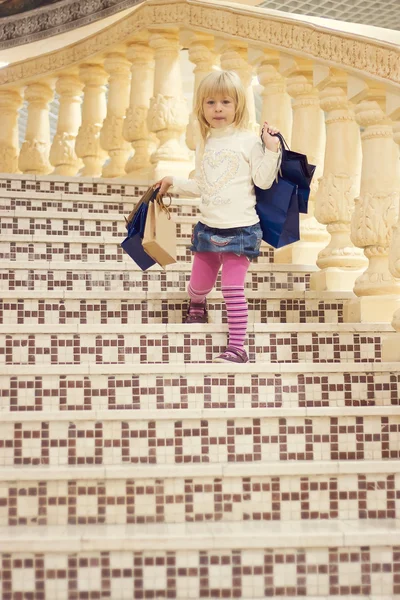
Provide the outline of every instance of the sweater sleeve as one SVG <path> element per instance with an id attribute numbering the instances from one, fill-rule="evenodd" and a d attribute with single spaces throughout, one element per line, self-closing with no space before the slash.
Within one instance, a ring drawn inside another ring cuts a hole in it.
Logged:
<path id="1" fill-rule="evenodd" d="M 255 185 L 262 189 L 267 189 L 271 187 L 275 179 L 279 166 L 280 151 L 276 152 L 271 151 L 267 148 L 263 149 L 261 141 L 257 140 L 250 152 L 250 161 L 252 178 Z"/>
<path id="2" fill-rule="evenodd" d="M 193 178 L 187 178 L 173 177 L 173 187 L 172 192 L 181 195 L 186 195 L 190 197 L 197 197 L 201 195 L 201 191 L 199 186 L 199 182 L 201 174 L 199 151 L 199 147 L 197 147 L 195 157 L 195 172 Z"/>

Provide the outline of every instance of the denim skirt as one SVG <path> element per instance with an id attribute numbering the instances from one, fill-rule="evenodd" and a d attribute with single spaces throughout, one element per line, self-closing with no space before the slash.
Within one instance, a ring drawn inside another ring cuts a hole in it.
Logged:
<path id="1" fill-rule="evenodd" d="M 239 256 L 243 255 L 251 259 L 258 257 L 260 253 L 260 248 L 262 240 L 262 231 L 259 223 L 249 226 L 225 229 L 211 228 L 199 221 L 194 228 L 191 243 L 190 250 L 194 252 L 200 252 L 233 253 Z"/>

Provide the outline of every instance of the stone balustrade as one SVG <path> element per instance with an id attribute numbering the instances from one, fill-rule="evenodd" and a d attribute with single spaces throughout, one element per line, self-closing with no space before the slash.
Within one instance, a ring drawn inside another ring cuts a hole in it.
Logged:
<path id="1" fill-rule="evenodd" d="M 151 182 L 167 173 L 188 175 L 193 167 L 193 153 L 198 137 L 196 122 L 183 94 L 179 52 L 185 48 L 194 67 L 193 92 L 207 73 L 216 68 L 234 69 L 242 79 L 248 96 L 252 129 L 258 132 L 252 82 L 257 74 L 262 90 L 261 122 L 266 119 L 280 128 L 295 151 L 304 152 L 317 167 L 311 191 L 310 212 L 301 221 L 301 242 L 276 252 L 276 262 L 317 264 L 321 271 L 314 273 L 310 284 L 314 290 L 355 291 L 355 298 L 344 317 L 349 321 L 392 321 L 400 337 L 400 223 L 399 219 L 400 67 L 400 47 L 289 18 L 270 17 L 268 11 L 182 0 L 149 0 L 120 22 L 74 46 L 0 70 L 0 171 L 9 173 L 46 174 L 116 178 Z M 25 139 L 19 149 L 17 123 L 23 97 L 27 102 L 28 117 Z M 58 123 L 54 139 L 50 139 L 49 104 L 55 93 L 59 99 Z M 386 358 L 400 360 L 399 344 L 387 349 Z"/>

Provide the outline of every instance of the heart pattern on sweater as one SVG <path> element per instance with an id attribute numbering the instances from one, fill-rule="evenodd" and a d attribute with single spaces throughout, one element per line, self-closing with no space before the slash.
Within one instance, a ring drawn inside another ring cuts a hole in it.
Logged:
<path id="1" fill-rule="evenodd" d="M 208 150 L 203 154 L 202 169 L 203 182 L 205 190 L 204 191 L 207 196 L 217 196 L 235 176 L 239 168 L 240 157 L 238 153 L 227 149 L 223 149 L 218 151 Z"/>

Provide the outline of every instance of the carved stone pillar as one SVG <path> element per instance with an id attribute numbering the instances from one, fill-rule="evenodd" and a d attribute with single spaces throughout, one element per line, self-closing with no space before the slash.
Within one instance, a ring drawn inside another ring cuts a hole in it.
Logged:
<path id="1" fill-rule="evenodd" d="M 354 110 L 347 98 L 347 82 L 344 74 L 333 72 L 327 67 L 317 66 L 314 70 L 314 82 L 320 89 L 320 106 L 325 111 L 326 133 L 326 146 L 323 176 L 320 180 L 315 200 L 315 216 L 319 222 L 327 225 L 327 229 L 331 236 L 328 246 L 319 252 L 317 263 L 321 270 L 311 275 L 311 289 L 322 290 L 352 291 L 356 278 L 362 273 L 361 269 L 366 267 L 367 262 L 361 249 L 355 247 L 350 238 L 350 227 L 351 217 L 354 210 L 354 199 L 359 194 L 361 171 L 361 145 L 359 128 L 355 119 Z"/>
<path id="2" fill-rule="evenodd" d="M 18 111 L 22 103 L 22 99 L 18 91 L 14 90 L 2 90 L 0 93 L 0 173 L 16 173 L 18 170 L 18 154 L 19 150 L 18 137 Z"/>
<path id="3" fill-rule="evenodd" d="M 48 174 L 51 170 L 51 166 L 49 161 L 50 139 L 49 103 L 53 97 L 53 91 L 47 83 L 43 82 L 39 82 L 28 85 L 25 90 L 25 98 L 28 103 L 28 114 L 25 138 L 21 148 L 18 165 L 22 173 L 31 174 Z"/>
<path id="4" fill-rule="evenodd" d="M 59 110 L 56 135 L 54 137 L 50 152 L 50 162 L 55 168 L 53 173 L 58 175 L 75 176 L 82 163 L 78 158 L 75 151 L 75 142 L 81 121 L 81 97 L 83 85 L 78 78 L 72 75 L 63 74 L 59 77 L 56 84 L 56 91 L 59 95 Z"/>
<path id="5" fill-rule="evenodd" d="M 125 166 L 129 156 L 130 150 L 130 146 L 127 141 L 123 138 L 123 125 L 126 111 L 129 104 L 130 80 L 130 66 L 124 55 L 119 53 L 112 53 L 106 56 L 104 63 L 104 68 L 110 76 L 109 80 L 109 84 L 107 108 L 107 115 L 102 127 L 100 137 L 100 142 L 103 149 L 108 151 L 110 161 L 104 165 L 102 172 L 102 176 L 106 178 L 118 177 L 125 174 Z"/>
<path id="6" fill-rule="evenodd" d="M 79 175 L 98 177 L 101 175 L 101 169 L 106 157 L 106 154 L 100 145 L 100 133 L 106 114 L 106 91 L 105 84 L 107 80 L 107 74 L 101 66 L 96 64 L 85 64 L 80 66 L 80 78 L 85 83 L 84 92 L 84 96 L 82 108 L 82 122 L 76 140 L 76 153 L 83 160 L 84 166 Z"/>
<path id="7" fill-rule="evenodd" d="M 394 314 L 391 323 L 398 335 L 382 338 L 382 361 L 396 361 L 400 362 L 400 307 Z M 389 270 L 394 277 L 400 278 L 400 209 L 399 211 L 399 218 L 393 230 L 389 251 Z M 387 113 L 394 118 L 400 119 L 400 93 L 397 97 L 396 107 L 395 110 L 390 110 L 395 107 L 389 107 L 387 101 Z M 393 128 L 394 140 L 400 147 L 400 120 L 394 123 Z"/>
<path id="8" fill-rule="evenodd" d="M 222 69 L 235 71 L 239 76 L 245 89 L 248 109 L 249 113 L 249 129 L 259 135 L 260 128 L 257 122 L 256 117 L 254 94 L 252 83 L 253 73 L 253 66 L 248 61 L 248 57 L 247 46 L 239 42 L 222 40 L 217 42 L 217 46 L 220 50 L 221 54 L 220 59 Z"/>
<path id="9" fill-rule="evenodd" d="M 174 30 L 166 30 L 158 32 L 151 33 L 149 42 L 151 47 L 155 49 L 155 66 L 154 95 L 151 100 L 148 118 L 149 129 L 156 134 L 160 142 L 158 149 L 151 155 L 151 161 L 154 166 L 154 178 L 158 179 L 168 174 L 173 175 L 187 175 L 190 167 L 187 150 L 180 142 L 181 135 L 185 131 L 188 120 L 188 111 L 186 101 L 183 94 L 180 67 L 180 45 L 178 39 L 178 32 Z"/>
<path id="10" fill-rule="evenodd" d="M 344 317 L 346 321 L 359 321 L 363 322 L 390 321 L 395 310 L 399 306 L 400 288 L 400 280 L 396 280 L 389 271 L 388 253 L 392 235 L 392 229 L 397 220 L 399 212 L 399 195 L 400 183 L 399 150 L 393 139 L 393 125 L 383 111 L 384 90 L 369 88 L 364 82 L 355 78 L 349 78 L 348 94 L 355 101 L 359 101 L 355 109 L 357 121 L 363 129 L 361 136 L 363 153 L 360 194 L 356 201 L 351 224 L 351 238 L 355 245 L 364 249 L 365 254 L 369 261 L 368 268 L 355 282 L 354 291 L 359 298 L 346 306 Z"/>
<path id="11" fill-rule="evenodd" d="M 151 99 L 153 94 L 154 78 L 154 70 L 153 51 L 148 45 L 148 41 L 144 40 L 130 44 L 127 50 L 127 57 L 131 64 L 131 87 L 129 105 L 123 127 L 123 137 L 131 143 L 134 153 L 125 166 L 126 173 L 131 177 L 149 179 L 153 170 L 151 163 L 151 155 L 156 149 L 156 138 L 148 129 L 147 119 Z"/>
<path id="12" fill-rule="evenodd" d="M 188 47 L 189 60 L 195 64 L 194 72 L 194 85 L 193 106 L 194 108 L 197 90 L 201 81 L 210 73 L 213 72 L 216 61 L 216 55 L 213 51 L 214 45 L 214 40 L 212 36 L 196 32 L 184 36 L 185 45 Z M 188 125 L 186 131 L 186 144 L 191 150 L 195 150 L 199 139 L 199 133 L 197 120 L 193 112 L 191 112 Z"/>
<path id="13" fill-rule="evenodd" d="M 288 57 L 282 57 L 280 63 L 280 72 L 288 76 L 287 85 L 288 92 L 292 98 L 293 117 L 291 149 L 306 154 L 310 163 L 316 165 L 316 170 L 312 182 L 307 215 L 302 215 L 300 226 L 301 241 L 275 251 L 275 262 L 279 263 L 300 264 L 315 264 L 319 253 L 329 241 L 329 236 L 324 226 L 317 222 L 314 216 L 315 197 L 318 187 L 318 179 L 322 175 L 325 144 L 325 131 L 324 116 L 319 104 L 318 92 L 314 87 L 312 81 L 312 68 L 311 64 L 301 59 L 295 60 Z"/>
<path id="14" fill-rule="evenodd" d="M 270 125 L 278 128 L 290 146 L 291 141 L 292 121 L 292 112 L 291 99 L 287 91 L 285 78 L 278 72 L 279 62 L 279 56 L 277 52 L 267 49 L 263 51 L 256 49 L 250 49 L 249 54 L 250 60 L 252 64 L 256 65 L 259 82 L 263 86 L 262 97 L 262 102 L 261 123 L 267 121 Z"/>

